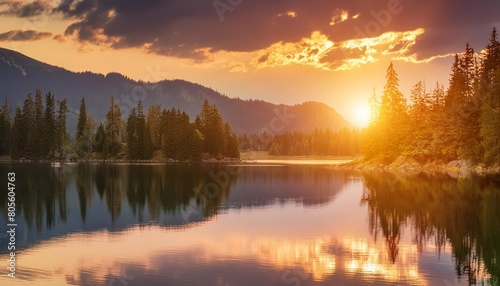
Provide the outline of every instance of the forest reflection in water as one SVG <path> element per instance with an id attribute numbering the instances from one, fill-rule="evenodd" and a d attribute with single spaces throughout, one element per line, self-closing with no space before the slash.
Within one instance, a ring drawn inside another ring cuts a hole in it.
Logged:
<path id="1" fill-rule="evenodd" d="M 439 254 L 449 243 L 454 258 L 456 275 L 466 278 L 469 284 L 476 284 L 479 277 L 486 277 L 489 285 L 500 285 L 500 178 L 468 177 L 455 179 L 447 175 L 435 176 L 430 176 L 422 174 L 413 176 L 399 176 L 388 173 L 363 174 L 365 188 L 361 201 L 369 206 L 369 226 L 370 232 L 376 239 L 380 237 L 385 240 L 389 252 L 388 255 L 393 262 L 399 254 L 399 242 L 403 229 L 410 227 L 414 242 L 422 252 L 428 244 L 434 244 Z"/>
<path id="2" fill-rule="evenodd" d="M 455 179 L 446 175 L 438 176 L 419 175 L 405 176 L 387 173 L 367 173 L 355 174 L 328 170 L 320 166 L 268 166 L 178 165 L 99 165 L 85 164 L 65 166 L 59 169 L 44 165 L 24 165 L 0 166 L 0 171 L 14 170 L 18 179 L 16 199 L 20 249 L 52 249 L 50 245 L 38 246 L 42 242 L 66 236 L 75 243 L 81 240 L 80 233 L 95 234 L 98 238 L 103 236 L 103 232 L 120 234 L 127 229 L 130 240 L 135 233 L 157 237 L 161 234 L 136 227 L 146 226 L 180 230 L 186 236 L 184 242 L 201 240 L 199 247 L 210 248 L 209 253 L 223 253 L 228 261 L 246 261 L 246 273 L 250 278 L 255 269 L 249 266 L 255 260 L 280 270 L 276 273 L 277 281 L 268 285 L 285 285 L 290 281 L 281 276 L 286 269 L 302 269 L 310 283 L 338 281 L 341 277 L 368 282 L 383 278 L 387 283 L 405 280 L 407 284 L 424 284 L 429 278 L 420 256 L 435 250 L 437 260 L 451 252 L 455 274 L 461 281 L 471 285 L 483 282 L 492 285 L 499 285 L 500 267 L 498 263 L 500 247 L 500 182 L 494 178 L 471 177 Z M 204 223 L 209 221 L 228 231 L 221 242 L 224 246 L 212 243 L 204 244 L 202 237 L 210 241 L 211 234 L 202 231 Z M 352 185 L 360 185 L 360 195 L 347 202 L 335 202 L 341 194 L 351 198 L 354 194 Z M 359 227 L 367 230 L 367 236 L 354 232 L 345 225 L 360 223 Z M 0 212 L 6 221 L 6 199 L 3 195 L 0 199 Z M 326 214 L 333 208 L 343 208 L 342 217 L 338 214 Z M 159 246 L 156 250 L 149 249 L 155 257 L 167 250 Z M 192 249 L 188 248 L 182 256 L 189 261 Z M 292 230 L 286 226 L 290 219 L 296 222 Z M 233 224 L 224 225 L 224 220 L 232 220 Z M 407 235 L 411 235 L 411 242 L 404 242 Z M 111 256 L 113 245 L 108 245 L 109 251 Z M 2 247 L 0 254 L 6 253 L 6 248 Z M 334 233 L 324 228 L 335 228 Z"/>

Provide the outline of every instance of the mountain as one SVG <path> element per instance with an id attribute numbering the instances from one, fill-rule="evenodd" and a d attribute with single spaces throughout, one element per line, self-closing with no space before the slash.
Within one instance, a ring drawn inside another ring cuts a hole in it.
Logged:
<path id="1" fill-rule="evenodd" d="M 77 117 L 81 97 L 85 97 L 88 112 L 92 113 L 98 121 L 104 120 L 112 95 L 126 117 L 131 109 L 137 105 L 138 100 L 142 99 L 145 110 L 152 105 L 160 105 L 164 108 L 174 107 L 185 111 L 192 120 L 201 110 L 202 104 L 205 98 L 211 103 L 215 103 L 225 120 L 229 121 L 235 133 L 240 134 L 244 133 L 253 134 L 265 131 L 269 134 L 277 134 L 288 131 L 302 131 L 309 132 L 317 128 L 337 130 L 347 127 L 352 127 L 350 123 L 329 106 L 318 102 L 307 102 L 296 105 L 278 105 L 260 100 L 244 100 L 237 98 L 230 98 L 202 85 L 182 80 L 165 80 L 153 83 L 132 80 L 118 73 L 110 73 L 105 75 L 89 72 L 77 73 L 41 62 L 14 51 L 0 48 L 0 99 L 7 97 L 13 110 L 15 106 L 21 106 L 28 93 L 34 93 L 36 88 L 40 88 L 44 94 L 50 91 L 55 95 L 56 99 L 67 98 L 71 110 L 68 120 L 68 128 L 72 128 Z"/>

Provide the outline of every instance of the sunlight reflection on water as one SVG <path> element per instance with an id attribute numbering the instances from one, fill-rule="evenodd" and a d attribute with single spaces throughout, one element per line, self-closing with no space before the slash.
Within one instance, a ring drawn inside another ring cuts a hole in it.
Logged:
<path id="1" fill-rule="evenodd" d="M 110 173 L 114 185 L 106 185 L 106 178 L 101 182 L 92 168 L 80 170 L 86 181 L 96 177 L 96 186 L 80 180 L 77 174 L 64 175 L 69 182 L 64 195 L 59 194 L 39 201 L 46 202 L 57 197 L 70 205 L 65 213 L 59 211 L 55 220 L 49 224 L 49 213 L 43 213 L 32 222 L 26 208 L 19 215 L 25 217 L 25 229 L 38 227 L 25 233 L 36 238 L 23 244 L 17 254 L 16 281 L 0 276 L 0 285 L 223 285 L 357 285 L 361 283 L 411 285 L 468 285 L 468 280 L 463 276 L 459 281 L 455 271 L 456 254 L 448 241 L 438 246 L 431 242 L 440 235 L 438 231 L 411 217 L 414 205 L 421 202 L 432 210 L 435 197 L 445 191 L 445 185 L 471 187 L 471 183 L 459 185 L 451 179 L 439 181 L 440 193 L 422 193 L 430 182 L 421 181 L 426 187 L 417 192 L 410 189 L 393 196 L 399 190 L 387 190 L 387 180 L 379 175 L 362 177 L 332 171 L 320 166 L 241 166 L 242 170 L 222 198 L 203 204 L 216 211 L 201 211 L 203 217 L 187 221 L 177 213 L 197 199 L 184 192 L 186 180 L 175 177 L 175 166 L 122 166 L 118 168 L 132 168 L 130 172 L 117 169 Z M 489 277 L 481 260 L 476 266 L 480 270 L 473 278 L 480 282 Z M 197 171 L 190 178 L 198 186 L 198 176 L 204 181 L 211 177 Z M 431 243 L 419 241 L 416 230 L 426 232 L 424 238 Z M 33 197 L 20 195 L 19 200 L 27 205 Z M 426 213 L 418 219 L 431 218 L 435 212 Z M 396 186 L 403 188 L 407 179 L 402 179 Z M 0 261 L 5 261 L 8 255 L 1 251 Z M 158 193 L 154 192 L 156 184 L 164 186 Z M 185 174 L 190 167 L 185 165 L 179 172 Z M 50 205 L 64 208 L 58 200 Z M 414 186 L 415 182 L 410 180 L 407 186 Z M 440 202 L 436 208 L 446 206 Z M 420 223 L 425 227 L 415 228 Z M 435 218 L 441 224 L 441 217 Z"/>

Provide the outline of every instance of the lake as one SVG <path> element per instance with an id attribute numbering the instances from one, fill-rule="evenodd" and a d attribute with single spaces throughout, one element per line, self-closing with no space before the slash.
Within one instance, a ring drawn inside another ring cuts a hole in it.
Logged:
<path id="1" fill-rule="evenodd" d="M 16 279 L 8 278 L 7 194 L 0 198 L 0 285 L 213 285 L 217 286 L 242 285 L 450 285 L 499 285 L 500 279 L 500 177 L 453 178 L 447 175 L 434 176 L 420 175 L 404 176 L 386 173 L 352 173 L 331 170 L 321 165 L 274 164 L 238 165 L 194 165 L 187 164 L 165 165 L 106 165 L 78 164 L 53 168 L 47 165 L 0 165 L 2 193 L 7 193 L 7 172 L 16 172 Z"/>

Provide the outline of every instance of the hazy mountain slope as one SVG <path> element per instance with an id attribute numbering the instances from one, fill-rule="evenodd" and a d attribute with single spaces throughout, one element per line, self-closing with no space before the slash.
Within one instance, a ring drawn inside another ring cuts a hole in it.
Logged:
<path id="1" fill-rule="evenodd" d="M 181 80 L 166 80 L 155 83 L 137 82 L 117 73 L 112 73 L 105 75 L 88 72 L 82 73 L 77 73 L 37 61 L 17 52 L 0 48 L 0 98 L 7 97 L 12 106 L 20 106 L 28 93 L 33 93 L 38 86 L 44 94 L 50 90 L 58 99 L 66 97 L 70 106 L 74 111 L 68 118 L 70 126 L 74 122 L 81 98 L 85 96 L 87 108 L 99 121 L 104 119 L 109 106 L 110 97 L 114 96 L 125 115 L 136 105 L 138 100 L 142 99 L 146 110 L 149 105 L 160 105 L 164 108 L 175 107 L 185 111 L 194 121 L 194 116 L 200 112 L 202 104 L 205 98 L 216 104 L 224 118 L 230 122 L 236 133 L 255 133 L 265 131 L 275 133 L 281 133 L 287 131 L 311 131 L 317 128 L 329 128 L 337 130 L 351 125 L 332 108 L 324 104 L 316 102 L 308 102 L 293 106 L 272 104 L 261 100 L 243 100 L 236 98 L 230 98 L 201 85 Z"/>

